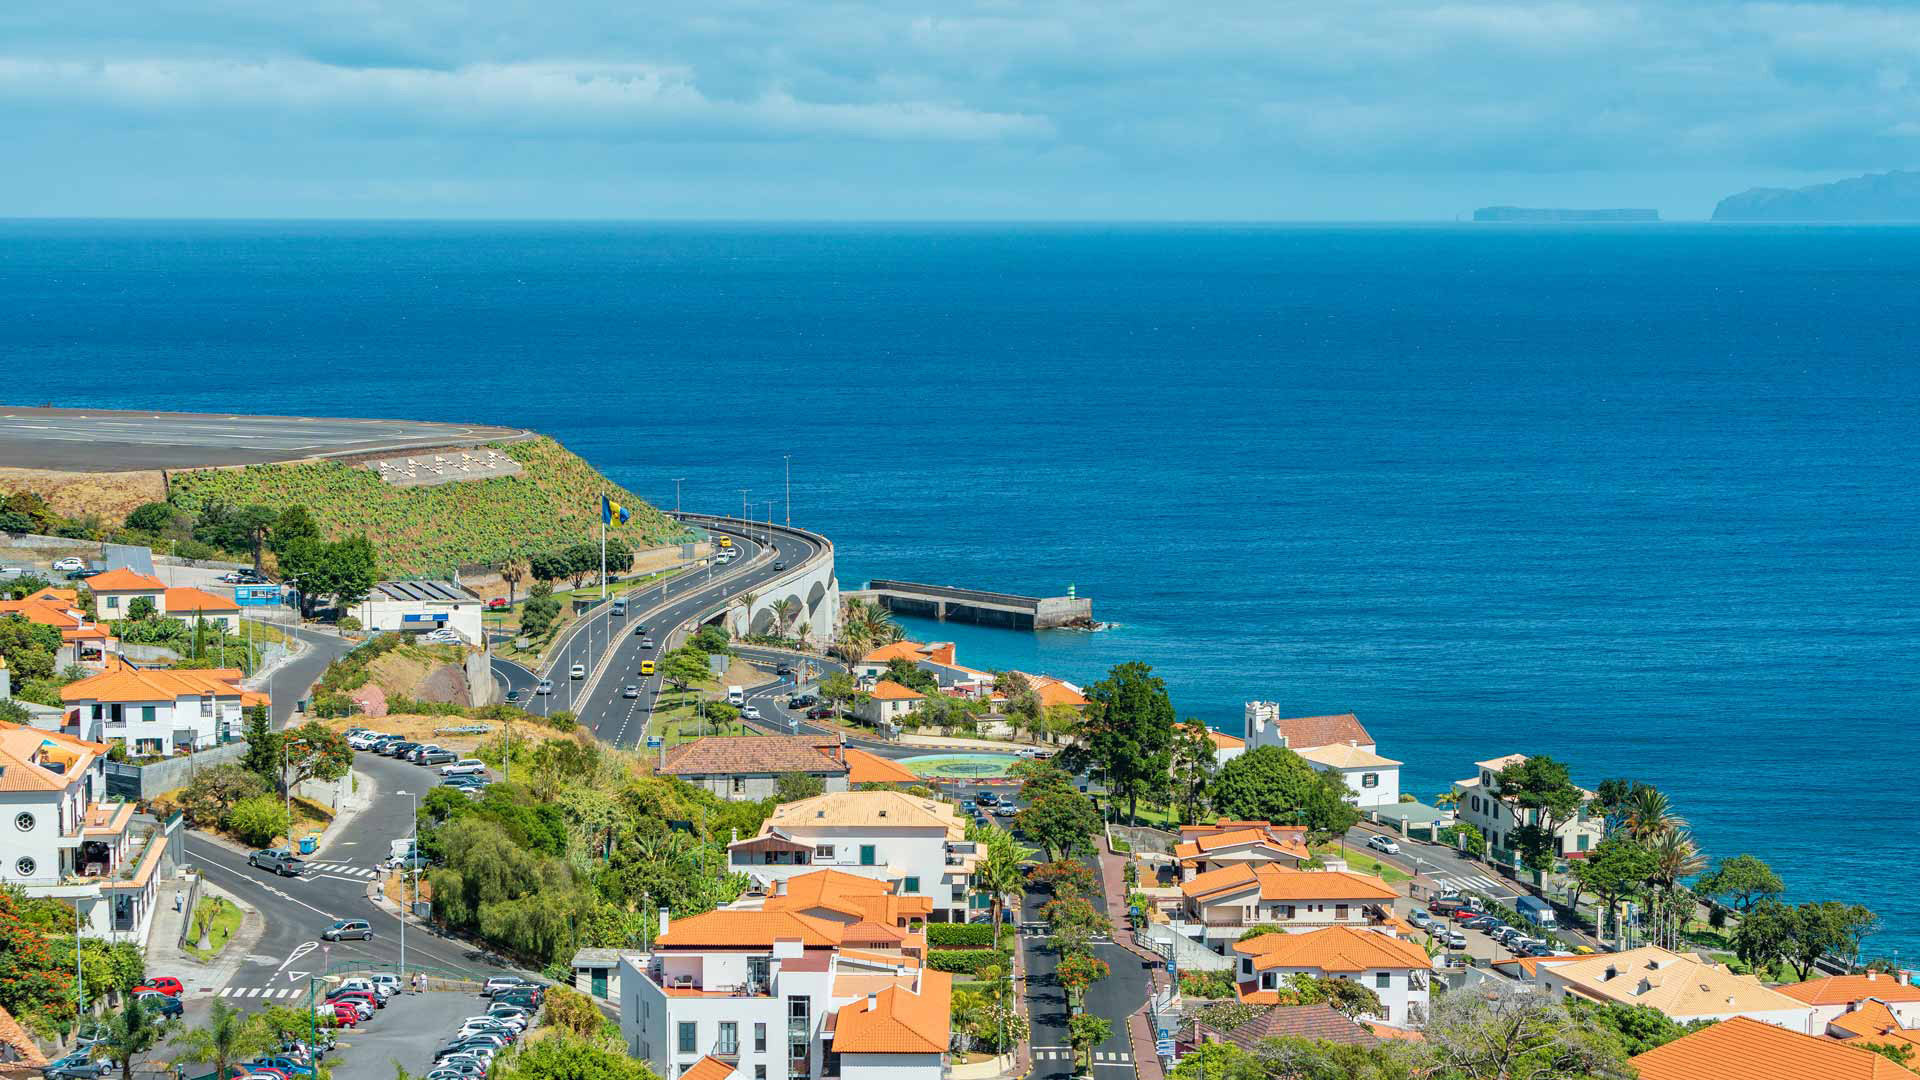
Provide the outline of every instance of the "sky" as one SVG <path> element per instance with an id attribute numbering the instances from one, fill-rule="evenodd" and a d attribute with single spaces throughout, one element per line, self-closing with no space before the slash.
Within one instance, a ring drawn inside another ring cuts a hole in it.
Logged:
<path id="1" fill-rule="evenodd" d="M 1655 207 L 1670 219 L 1706 218 L 1717 199 L 1753 186 L 1793 186 L 1920 164 L 1920 6 L 1820 3 L 1189 0 L 950 0 L 943 4 L 788 0 L 316 0 L 284 5 L 247 0 L 71 0 L 0 8 L 0 217 L 360 217 L 917 220 L 1452 220 L 1486 204 Z"/>

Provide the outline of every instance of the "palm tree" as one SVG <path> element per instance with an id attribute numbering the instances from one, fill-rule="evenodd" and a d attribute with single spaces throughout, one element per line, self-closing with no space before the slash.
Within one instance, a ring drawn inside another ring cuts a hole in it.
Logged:
<path id="1" fill-rule="evenodd" d="M 1681 883 L 1683 879 L 1699 874 L 1707 868 L 1707 860 L 1692 839 L 1690 832 L 1683 828 L 1670 828 L 1654 837 L 1649 846 L 1655 857 L 1655 869 L 1649 883 L 1658 897 L 1661 910 L 1659 921 L 1662 935 L 1670 942 L 1677 941 L 1680 925 L 1685 920 L 1674 918 L 1680 914 L 1683 896 L 1689 901 L 1692 895 Z"/>
<path id="2" fill-rule="evenodd" d="M 213 1065 L 216 1078 L 231 1075 L 233 1064 L 267 1048 L 267 1041 L 262 1030 L 250 1023 L 247 1015 L 235 1009 L 224 1001 L 215 999 L 205 1027 L 182 1029 L 171 1041 L 181 1047 L 187 1060 Z"/>
<path id="3" fill-rule="evenodd" d="M 1688 825 L 1685 820 L 1674 813 L 1669 799 L 1665 794 L 1646 784 L 1636 788 L 1625 803 L 1625 826 L 1631 838 L 1644 842 L 1652 841 L 1663 833 L 1676 829 L 1683 829 Z"/>
<path id="4" fill-rule="evenodd" d="M 150 1050 L 166 1033 L 165 1024 L 155 1019 L 147 1006 L 135 998 L 127 1003 L 125 1008 L 111 1019 L 107 1027 L 106 1036 L 102 1044 L 109 1056 L 120 1061 L 122 1080 L 132 1080 L 134 1059 Z"/>
<path id="5" fill-rule="evenodd" d="M 769 607 L 775 617 L 777 629 L 784 635 L 799 612 L 800 606 L 798 600 L 790 596 L 776 601 Z"/>
<path id="6" fill-rule="evenodd" d="M 526 575 L 528 571 L 528 565 L 524 559 L 517 556 L 508 559 L 502 563 L 499 569 L 500 576 L 509 586 L 509 607 L 514 603 L 516 586 Z"/>
<path id="7" fill-rule="evenodd" d="M 1004 907 L 1008 897 L 1020 893 L 1024 888 L 1024 877 L 1021 871 L 1022 852 L 1007 830 L 991 826 L 985 836 L 985 858 L 977 864 L 976 879 L 979 886 L 990 894 L 994 942 L 998 945 Z"/>
<path id="8" fill-rule="evenodd" d="M 984 994 L 975 990 L 955 988 L 951 995 L 951 1026 L 954 1033 L 960 1037 L 960 1050 L 962 1054 L 970 1052 L 974 1038 L 986 1019 L 988 1002 Z"/>

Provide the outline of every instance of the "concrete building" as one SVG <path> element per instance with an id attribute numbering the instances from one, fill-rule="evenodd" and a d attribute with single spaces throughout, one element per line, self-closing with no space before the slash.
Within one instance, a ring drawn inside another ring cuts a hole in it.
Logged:
<path id="1" fill-rule="evenodd" d="M 443 580 L 397 580 L 378 582 L 355 610 L 364 628 L 369 631 L 424 632 L 445 628 L 457 632 L 466 643 L 478 645 L 485 640 L 482 622 L 483 602 L 479 596 L 456 582 Z"/>
<path id="2" fill-rule="evenodd" d="M 1264 821 L 1234 821 L 1220 819 L 1213 823 L 1180 826 L 1180 840 L 1173 852 L 1181 882 L 1188 882 L 1201 875 L 1227 866 L 1272 864 L 1293 867 L 1312 858 L 1304 826 L 1276 826 Z"/>
<path id="3" fill-rule="evenodd" d="M 1397 892 L 1377 877 L 1332 870 L 1301 870 L 1270 863 L 1255 864 L 1239 862 L 1202 873 L 1180 885 L 1183 902 L 1177 929 L 1224 956 L 1245 931 L 1256 926 L 1271 926 L 1288 933 L 1301 933 L 1336 926 L 1364 929 L 1387 924 Z"/>
<path id="4" fill-rule="evenodd" d="M 1454 782 L 1456 820 L 1477 829 L 1487 839 L 1489 856 L 1512 866 L 1518 862 L 1513 835 L 1523 825 L 1538 824 L 1539 812 L 1518 807 L 1502 799 L 1498 777 L 1505 768 L 1525 762 L 1526 755 L 1512 754 L 1475 763 L 1476 776 Z M 1598 843 L 1604 834 L 1604 822 L 1597 816 L 1589 816 L 1583 811 L 1556 829 L 1557 851 L 1562 858 L 1578 858 Z M 1595 793 L 1586 790 L 1583 797 L 1590 801 Z"/>
<path id="5" fill-rule="evenodd" d="M 1385 931 L 1337 926 L 1300 933 L 1271 934 L 1236 943 L 1231 947 L 1240 960 L 1237 968 L 1239 1000 L 1252 1004 L 1277 1004 L 1289 978 L 1298 975 L 1351 979 L 1375 991 L 1382 1004 L 1382 1015 L 1359 1018 L 1388 1027 L 1411 1029 L 1422 1027 L 1428 1019 L 1432 965 L 1423 948 Z"/>
<path id="6" fill-rule="evenodd" d="M 970 879 L 979 857 L 975 844 L 965 839 L 964 827 L 951 804 L 892 791 L 849 791 L 823 795 L 778 806 L 756 836 L 729 844 L 730 867 L 768 888 L 781 880 L 825 868 L 891 883 L 900 896 L 926 896 L 931 902 L 931 921 L 966 921 L 969 904 Z"/>
<path id="7" fill-rule="evenodd" d="M 11 615 L 58 630 L 62 642 L 55 658 L 57 669 L 72 664 L 98 668 L 119 645 L 110 627 L 90 620 L 78 603 L 76 590 L 46 588 L 19 600 L 0 600 L 0 617 Z"/>
<path id="8" fill-rule="evenodd" d="M 662 913 L 660 937 L 649 953 L 622 953 L 619 972 L 621 1033 L 630 1052 L 667 1080 L 942 1080 L 950 1037 L 951 976 L 927 968 L 860 927 L 789 911 L 720 909 L 676 921 Z"/>
<path id="9" fill-rule="evenodd" d="M 1780 986 L 1777 990 L 1815 1009 L 1815 1026 L 1828 1024 L 1870 1002 L 1878 1002 L 1886 1007 L 1899 1026 L 1905 1028 L 1920 1028 L 1920 987 L 1905 983 L 1888 974 L 1869 972 L 1863 974 L 1811 979 L 1800 983 Z"/>
<path id="10" fill-rule="evenodd" d="M 820 779 L 828 792 L 842 792 L 867 783 L 918 784 L 921 778 L 893 762 L 867 751 L 847 746 L 841 736 L 713 736 L 698 739 L 664 751 L 658 773 L 676 777 L 732 801 L 758 801 L 776 796 L 780 776 L 796 773 Z"/>
<path id="11" fill-rule="evenodd" d="M 898 727 L 903 719 L 916 710 L 925 699 L 924 695 L 901 684 L 888 680 L 878 680 L 867 692 L 867 698 L 855 704 L 852 711 L 855 716 L 875 729 L 883 732 Z"/>
<path id="12" fill-rule="evenodd" d="M 1738 1016 L 1690 1034 L 1630 1058 L 1630 1062 L 1640 1080 L 1911 1080 L 1914 1074 L 1891 1060 L 1855 1045 L 1799 1033 Z"/>
<path id="13" fill-rule="evenodd" d="M 855 679 L 866 681 L 876 680 L 888 673 L 890 662 L 903 661 L 931 675 L 941 690 L 954 696 L 976 698 L 992 696 L 995 686 L 995 677 L 992 673 L 966 667 L 957 663 L 955 645 L 950 642 L 927 644 L 901 640 L 872 650 L 851 668 Z"/>
<path id="14" fill-rule="evenodd" d="M 1616 953 L 1556 959 L 1536 967 L 1534 979 L 1548 994 L 1558 998 L 1579 997 L 1594 1001 L 1648 1006 L 1681 1023 L 1744 1017 L 1804 1034 L 1818 1034 L 1825 1026 L 1815 1024 L 1815 1008 L 1765 985 L 1752 975 L 1739 975 L 1724 966 L 1706 961 L 1694 953 L 1678 954 L 1652 945 Z"/>
<path id="15" fill-rule="evenodd" d="M 1354 713 L 1289 718 L 1281 716 L 1277 703 L 1254 701 L 1245 704 L 1245 743 L 1250 748 L 1273 746 L 1296 751 L 1322 746 L 1352 745 L 1374 753 L 1378 749 L 1373 738 L 1360 723 Z"/>
<path id="16" fill-rule="evenodd" d="M 88 579 L 87 586 L 94 595 L 97 615 L 104 621 L 126 618 L 134 601 L 143 598 L 152 603 L 157 614 L 164 614 L 167 585 L 157 578 L 126 568 L 112 569 Z"/>
<path id="17" fill-rule="evenodd" d="M 0 847 L 0 884 L 18 887 L 29 896 L 54 897 L 78 907 L 83 935 L 115 941 L 144 942 L 150 924 L 157 885 L 173 835 L 148 823 L 137 823 L 133 803 L 107 802 L 104 764 L 109 746 L 60 733 L 0 723 L 0 819 L 8 841 Z"/>
<path id="18" fill-rule="evenodd" d="M 62 687 L 61 696 L 67 710 L 62 730 L 86 741 L 124 744 L 128 753 L 136 757 L 161 756 L 210 747 L 239 732 L 244 723 L 244 708 L 271 703 L 268 694 L 241 689 L 239 683 L 244 674 L 237 669 L 139 669 L 115 660 L 104 672 Z"/>
<path id="19" fill-rule="evenodd" d="M 1311 747 L 1297 751 L 1301 757 L 1317 767 L 1339 773 L 1353 793 L 1356 805 L 1363 810 L 1378 806 L 1398 804 L 1400 797 L 1399 769 L 1402 763 L 1385 757 L 1353 743 Z"/>

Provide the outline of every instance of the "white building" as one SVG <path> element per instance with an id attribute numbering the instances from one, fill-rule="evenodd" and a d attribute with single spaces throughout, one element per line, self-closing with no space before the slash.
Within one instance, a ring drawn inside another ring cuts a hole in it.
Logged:
<path id="1" fill-rule="evenodd" d="M 926 896 L 932 903 L 931 921 L 967 921 L 970 881 L 978 856 L 951 804 L 892 791 L 851 791 L 826 794 L 778 806 L 756 836 L 729 844 L 731 868 L 765 885 L 825 867 L 893 884 L 901 896 Z"/>
<path id="2" fill-rule="evenodd" d="M 794 912 L 722 909 L 679 920 L 661 917 L 661 933 L 651 953 L 622 953 L 619 973 L 621 1034 L 630 1052 L 668 1080 L 942 1080 L 950 1037 L 951 976 L 925 968 L 880 936 L 865 937 L 860 928 Z"/>
<path id="3" fill-rule="evenodd" d="M 220 623 L 230 634 L 239 631 L 239 606 L 232 598 L 219 596 L 191 587 L 170 587 L 158 579 L 126 568 L 117 568 L 88 579 L 86 583 L 95 596 L 96 612 L 100 619 L 108 622 L 128 618 L 135 600 L 143 598 L 153 603 L 155 615 L 175 618 L 188 622 Z"/>
<path id="4" fill-rule="evenodd" d="M 271 703 L 266 693 L 244 690 L 238 685 L 243 673 L 236 669 L 139 669 L 116 661 L 100 674 L 66 685 L 60 692 L 68 712 L 62 729 L 78 738 L 96 742 L 122 742 L 132 757 L 167 756 L 192 749 L 206 749 L 243 728 L 245 707 Z"/>
<path id="5" fill-rule="evenodd" d="M 1512 865 L 1518 861 L 1515 845 L 1515 832 L 1524 825 L 1538 824 L 1539 811 L 1520 808 L 1502 799 L 1498 777 L 1505 768 L 1525 762 L 1526 755 L 1513 754 L 1475 763 L 1477 775 L 1454 783 L 1456 820 L 1476 828 L 1487 840 L 1489 855 Z M 1561 824 L 1556 830 L 1557 852 L 1562 858 L 1579 858 L 1598 843 L 1605 833 L 1602 818 L 1587 815 L 1583 810 L 1573 818 Z M 1589 802 L 1595 793 L 1587 791 L 1582 793 Z"/>
<path id="6" fill-rule="evenodd" d="M 1365 929 L 1371 926 L 1390 926 L 1391 906 L 1399 894 L 1377 877 L 1332 870 L 1300 870 L 1271 863 L 1253 864 L 1242 862 L 1208 871 L 1180 884 L 1183 902 L 1175 929 L 1224 955 L 1247 929 L 1267 925 L 1289 933 L 1301 933 L 1336 926 Z"/>
<path id="7" fill-rule="evenodd" d="M 1863 974 L 1810 979 L 1801 983 L 1785 985 L 1776 988 L 1782 993 L 1813 1008 L 1815 1012 L 1816 1034 L 1825 1029 L 1826 1025 L 1844 1015 L 1861 1009 L 1867 1002 L 1877 1002 L 1885 1007 L 1893 1020 L 1902 1028 L 1920 1028 L 1920 987 L 1903 982 L 1892 975 L 1870 971 Z"/>
<path id="8" fill-rule="evenodd" d="M 931 675 L 942 691 L 958 696 L 972 698 L 990 696 L 994 691 L 996 680 L 993 673 L 970 668 L 957 663 L 955 645 L 950 642 L 926 644 L 903 640 L 873 649 L 852 666 L 851 672 L 856 679 L 865 682 L 876 680 L 887 673 L 893 660 L 904 661 Z"/>
<path id="9" fill-rule="evenodd" d="M 1725 966 L 1705 961 L 1695 954 L 1678 954 L 1651 945 L 1622 952 L 1548 960 L 1535 967 L 1535 982 L 1556 998 L 1579 997 L 1594 1001 L 1648 1006 L 1681 1023 L 1741 1016 L 1804 1034 L 1824 1034 L 1826 1023 L 1817 1021 L 1814 1007 L 1767 986 L 1753 976 L 1736 974 Z"/>
<path id="10" fill-rule="evenodd" d="M 83 935 L 117 941 L 144 942 L 150 924 L 158 880 L 169 859 L 170 833 L 135 821 L 135 807 L 129 803 L 104 801 L 106 745 L 34 728 L 0 723 L 0 827 L 7 839 L 0 847 L 0 885 L 16 886 L 28 895 L 55 898 L 78 907 Z"/>
<path id="11" fill-rule="evenodd" d="M 1340 774 L 1354 795 L 1357 806 L 1364 810 L 1373 807 L 1398 804 L 1400 797 L 1399 769 L 1402 763 L 1385 757 L 1353 743 L 1311 747 L 1297 751 L 1302 758 L 1319 768 L 1332 770 Z"/>
<path id="12" fill-rule="evenodd" d="M 355 610 L 366 631 L 425 632 L 443 628 L 455 630 L 469 644 L 480 644 L 484 641 L 482 620 L 483 602 L 478 595 L 454 581 L 405 580 L 379 582 Z"/>
<path id="13" fill-rule="evenodd" d="M 1305 932 L 1268 934 L 1232 945 L 1239 958 L 1237 969 L 1239 999 L 1250 1004 L 1277 1004 L 1291 976 L 1304 975 L 1350 979 L 1373 990 L 1383 1005 L 1381 1016 L 1356 1018 L 1405 1030 L 1423 1026 L 1429 1015 L 1429 988 L 1432 965 L 1423 948 L 1386 930 L 1361 929 L 1339 926 Z"/>
<path id="14" fill-rule="evenodd" d="M 879 680 L 866 691 L 867 697 L 854 705 L 852 711 L 855 716 L 878 731 L 897 728 L 903 719 L 920 707 L 926 696 L 901 684 L 888 680 Z"/>

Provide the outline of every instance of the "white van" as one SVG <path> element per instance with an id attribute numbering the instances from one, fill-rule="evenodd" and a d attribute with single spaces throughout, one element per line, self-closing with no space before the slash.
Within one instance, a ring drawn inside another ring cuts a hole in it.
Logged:
<path id="1" fill-rule="evenodd" d="M 389 859 L 396 860 L 407 857 L 415 853 L 415 839 L 411 837 L 390 841 Z"/>
<path id="2" fill-rule="evenodd" d="M 727 703 L 736 706 L 743 706 L 745 702 L 744 688 L 740 686 L 728 686 Z"/>

